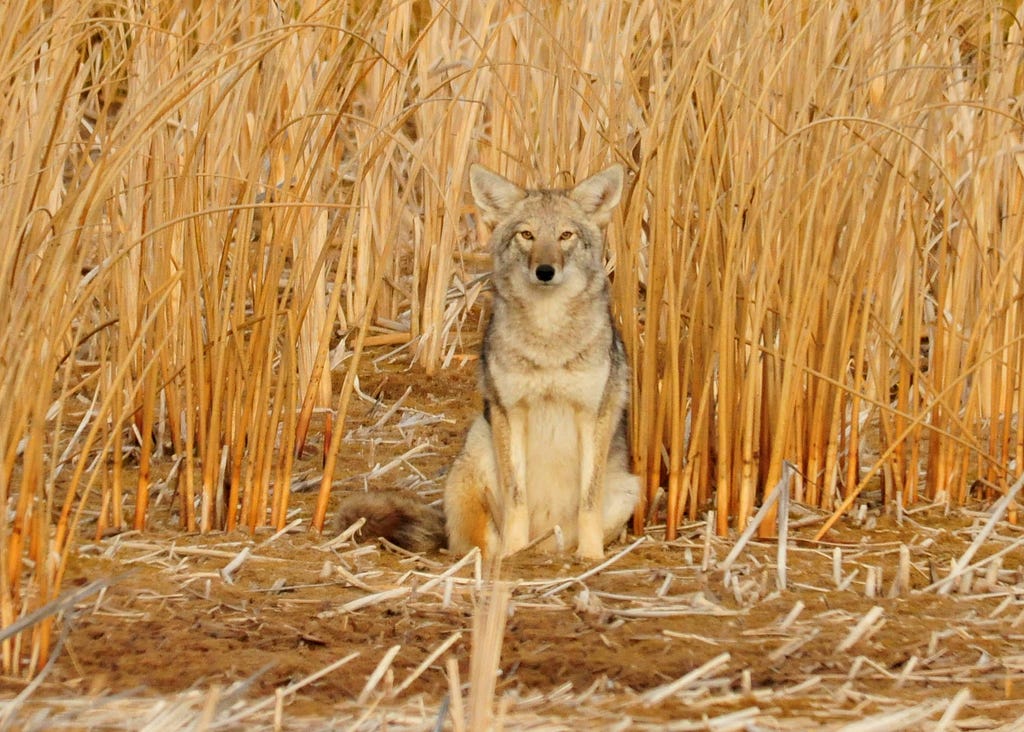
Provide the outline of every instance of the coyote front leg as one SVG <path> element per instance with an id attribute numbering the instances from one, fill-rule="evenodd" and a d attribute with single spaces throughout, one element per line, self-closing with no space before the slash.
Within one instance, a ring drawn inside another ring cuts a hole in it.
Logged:
<path id="1" fill-rule="evenodd" d="M 612 411 L 610 401 L 606 397 L 603 401 L 597 415 L 577 409 L 576 418 L 580 463 L 579 509 L 577 523 L 578 537 L 577 556 L 584 560 L 595 560 L 603 558 L 604 534 L 604 499 L 605 475 L 612 434 Z"/>
<path id="2" fill-rule="evenodd" d="M 494 403 L 491 410 L 492 435 L 498 472 L 498 491 L 503 515 L 500 523 L 502 539 L 501 555 L 509 556 L 529 544 L 529 517 L 526 490 L 526 416 L 522 408 L 507 410 Z"/>

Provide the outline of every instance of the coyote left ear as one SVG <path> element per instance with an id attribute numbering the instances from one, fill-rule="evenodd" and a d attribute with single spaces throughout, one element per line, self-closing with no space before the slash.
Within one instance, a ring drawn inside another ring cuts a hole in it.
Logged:
<path id="1" fill-rule="evenodd" d="M 607 224 L 611 217 L 611 212 L 620 200 L 623 185 L 624 171 L 622 165 L 616 164 L 586 179 L 570 191 L 570 197 L 578 203 L 593 219 L 600 226 Z"/>
<path id="2" fill-rule="evenodd" d="M 470 168 L 470 187 L 476 205 L 486 223 L 491 226 L 495 225 L 507 216 L 512 206 L 527 196 L 527 192 L 502 176 L 479 164 L 473 164 Z"/>

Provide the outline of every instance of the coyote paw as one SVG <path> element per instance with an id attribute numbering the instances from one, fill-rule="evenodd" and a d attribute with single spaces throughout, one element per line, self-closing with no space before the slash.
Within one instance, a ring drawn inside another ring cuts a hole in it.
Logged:
<path id="1" fill-rule="evenodd" d="M 601 561 L 604 557 L 604 553 L 603 548 L 600 543 L 595 546 L 586 546 L 581 543 L 577 549 L 576 556 L 580 561 L 586 562 Z"/>
<path id="2" fill-rule="evenodd" d="M 604 555 L 603 546 L 603 532 L 599 516 L 581 513 L 578 526 L 578 544 L 576 556 L 583 561 L 592 561 L 602 559 Z"/>
<path id="3" fill-rule="evenodd" d="M 580 552 L 576 552 L 576 559 L 581 562 L 589 564 L 601 561 L 604 557 L 603 551 L 599 551 L 593 554 L 584 554 Z"/>
<path id="4" fill-rule="evenodd" d="M 529 516 L 527 510 L 524 506 L 513 508 L 507 518 L 503 539 L 502 554 L 508 556 L 524 548 L 529 542 Z"/>

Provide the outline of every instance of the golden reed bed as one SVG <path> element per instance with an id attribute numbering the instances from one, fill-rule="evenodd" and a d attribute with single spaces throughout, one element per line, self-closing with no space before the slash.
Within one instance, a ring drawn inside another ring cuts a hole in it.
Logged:
<path id="1" fill-rule="evenodd" d="M 762 498 L 793 464 L 792 500 L 827 513 L 812 538 L 821 538 L 871 490 L 889 505 L 953 504 L 1005 494 L 1022 464 L 1022 208 L 1021 17 L 1012 3 L 850 2 L 428 3 L 18 3 L 9 10 L 0 45 L 0 201 L 7 225 L 0 230 L 1 400 L 0 622 L 6 628 L 59 596 L 81 540 L 152 523 L 151 492 L 169 485 L 176 524 L 187 532 L 288 525 L 297 452 L 322 449 L 327 468 L 305 519 L 322 527 L 333 481 L 344 478 L 347 421 L 366 347 L 392 346 L 426 375 L 440 373 L 472 355 L 486 298 L 488 258 L 468 206 L 466 170 L 474 159 L 532 185 L 567 185 L 613 161 L 628 167 L 631 188 L 609 231 L 615 307 L 634 367 L 631 440 L 647 492 L 635 524 L 662 523 L 669 541 L 713 508 L 716 536 L 743 530 Z M 4 673 L 31 678 L 49 657 L 53 615 L 2 641 Z M 769 535 L 778 524 L 770 511 L 757 530 Z"/>

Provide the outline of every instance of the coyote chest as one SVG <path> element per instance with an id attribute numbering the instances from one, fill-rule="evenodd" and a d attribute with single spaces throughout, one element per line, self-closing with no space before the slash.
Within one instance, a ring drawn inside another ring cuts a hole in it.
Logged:
<path id="1" fill-rule="evenodd" d="M 527 304 L 502 302 L 496 310 L 488 331 L 485 365 L 498 402 L 508 409 L 525 408 L 561 403 L 593 414 L 598 410 L 610 375 L 615 335 L 612 323 L 608 315 L 605 290 L 601 288 L 580 303 L 562 297 L 540 297 Z"/>
<path id="2" fill-rule="evenodd" d="M 610 361 L 606 359 L 573 364 L 566 366 L 547 366 L 515 354 L 508 354 L 493 365 L 494 383 L 499 402 L 511 409 L 519 408 L 534 409 L 543 406 L 548 408 L 561 404 L 571 409 L 578 409 L 593 413 L 599 408 L 610 373 Z"/>

